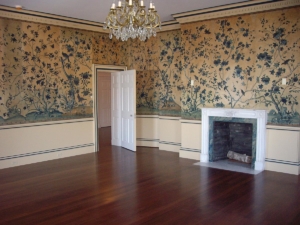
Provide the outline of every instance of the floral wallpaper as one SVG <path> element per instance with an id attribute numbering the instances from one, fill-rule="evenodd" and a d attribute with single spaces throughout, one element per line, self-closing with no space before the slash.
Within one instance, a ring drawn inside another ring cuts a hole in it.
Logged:
<path id="1" fill-rule="evenodd" d="M 269 123 L 280 124 L 291 124 L 300 125 L 299 111 L 300 73 L 300 21 L 299 8 L 283 10 L 214 20 L 182 25 L 182 58 L 180 68 L 183 85 L 178 87 L 182 90 L 181 95 L 182 116 L 188 118 L 200 118 L 202 107 L 248 108 L 269 110 Z M 282 78 L 287 78 L 287 85 L 282 85 Z M 190 86 L 190 80 L 194 80 L 195 86 Z"/>
<path id="2" fill-rule="evenodd" d="M 126 42 L 120 42 L 114 39 L 110 40 L 106 34 L 5 19 L 0 19 L 0 125 L 89 117 L 93 117 L 92 100 L 92 64 L 125 65 L 130 69 L 137 69 L 136 85 L 137 113 L 173 116 L 180 116 L 187 119 L 201 119 L 201 107 L 211 107 L 265 109 L 269 111 L 268 119 L 270 124 L 300 125 L 299 107 L 300 89 L 300 19 L 299 7 L 288 9 L 203 21 L 181 25 L 181 30 L 162 32 L 144 42 L 137 40 L 130 40 Z M 282 78 L 286 78 L 286 85 L 282 85 Z M 194 85 L 190 85 L 193 79 Z"/>
<path id="3" fill-rule="evenodd" d="M 92 86 L 92 63 L 111 64 L 117 64 L 117 55 L 115 47 L 115 42 L 106 40 L 106 34 L 101 34 L 85 31 L 32 23 L 5 19 L 0 19 L 0 125 L 5 125 L 45 121 L 93 117 Z"/>
<path id="4" fill-rule="evenodd" d="M 152 38 L 146 42 L 132 41 L 126 45 L 120 46 L 120 52 L 124 57 L 126 65 L 137 70 L 137 113 L 142 114 L 155 114 L 173 116 L 179 116 L 189 119 L 201 119 L 201 108 L 209 107 L 264 109 L 269 110 L 268 122 L 273 124 L 300 125 L 299 110 L 300 80 L 300 16 L 299 7 L 290 9 L 210 20 L 181 25 L 181 30 L 176 31 L 159 33 L 156 38 Z M 282 78 L 286 78 L 287 84 L 282 86 Z M 194 85 L 190 86 L 193 79 Z"/>
<path id="5" fill-rule="evenodd" d="M 127 44 L 120 47 L 120 52 L 125 60 L 120 62 L 128 65 L 129 69 L 137 69 L 137 98 L 137 114 L 156 114 L 172 116 L 181 116 L 180 97 L 180 92 L 177 88 L 177 86 L 180 81 L 180 72 L 177 65 L 179 64 L 181 55 L 181 39 L 180 30 L 175 31 L 158 33 L 157 37 L 153 37 L 143 42 L 132 40 L 128 41 Z"/>
<path id="6" fill-rule="evenodd" d="M 93 63 L 95 64 L 108 65 L 120 65 L 120 57 L 119 50 L 121 42 L 115 39 L 109 39 L 108 34 L 94 33 L 92 45 L 93 47 Z M 121 64 L 124 65 L 126 64 Z"/>

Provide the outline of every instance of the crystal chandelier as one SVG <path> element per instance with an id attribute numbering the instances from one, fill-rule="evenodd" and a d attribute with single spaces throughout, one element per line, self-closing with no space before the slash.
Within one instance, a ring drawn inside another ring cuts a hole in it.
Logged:
<path id="1" fill-rule="evenodd" d="M 113 2 L 112 6 L 103 26 L 104 29 L 109 29 L 110 31 L 109 38 L 112 39 L 113 35 L 118 39 L 121 39 L 122 41 L 126 41 L 130 38 L 134 39 L 138 37 L 141 41 L 144 41 L 152 36 L 156 36 L 157 29 L 161 29 L 161 23 L 159 15 L 158 15 L 152 0 L 150 0 L 150 6 L 147 13 L 143 0 L 118 0 L 118 6 Z"/>

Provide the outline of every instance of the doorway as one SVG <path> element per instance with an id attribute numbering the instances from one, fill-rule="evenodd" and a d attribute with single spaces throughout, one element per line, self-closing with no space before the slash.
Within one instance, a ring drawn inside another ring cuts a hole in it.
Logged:
<path id="1" fill-rule="evenodd" d="M 111 145 L 111 140 L 116 136 L 110 134 L 114 130 L 116 131 L 114 124 L 116 118 L 113 112 L 112 108 L 116 109 L 116 102 L 113 101 L 114 97 L 111 96 L 116 96 L 115 75 L 121 76 L 119 77 L 120 84 L 117 85 L 120 90 L 116 91 L 121 94 L 121 89 L 124 90 L 122 86 L 126 77 L 129 72 L 125 66 L 101 65 L 97 65 L 93 64 L 94 84 L 94 117 L 95 147 L 95 151 L 99 151 L 99 144 L 103 145 Z M 122 98 L 123 92 L 120 100 L 119 98 L 117 102 L 123 103 Z M 134 73 L 134 94 L 135 92 L 135 71 Z M 123 126 L 117 126 L 120 133 Z M 123 123 L 125 120 L 121 118 L 120 122 Z M 135 93 L 134 95 L 134 107 L 135 105 Z M 117 104 L 120 109 L 125 107 L 119 107 L 120 104 Z M 115 117 L 111 117 L 112 114 Z M 111 77 L 114 75 L 114 78 Z M 121 137 L 123 138 L 123 134 Z"/>
<path id="2" fill-rule="evenodd" d="M 97 105 L 102 107 L 98 107 L 98 116 L 97 114 L 98 120 L 98 127 L 99 129 L 107 127 L 111 127 L 111 73 L 107 72 L 99 71 L 97 71 L 97 79 L 98 77 L 97 86 L 98 93 L 97 96 Z"/>

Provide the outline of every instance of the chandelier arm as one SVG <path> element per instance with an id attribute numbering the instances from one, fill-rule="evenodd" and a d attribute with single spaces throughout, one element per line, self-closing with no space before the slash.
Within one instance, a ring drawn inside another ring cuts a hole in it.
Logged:
<path id="1" fill-rule="evenodd" d="M 139 8 L 134 17 L 134 24 L 140 27 L 143 26 L 147 25 L 146 24 L 146 19 L 147 15 L 144 9 L 144 6 L 143 8 Z M 138 15 L 141 15 L 143 19 L 144 20 L 139 20 L 138 17 Z"/>

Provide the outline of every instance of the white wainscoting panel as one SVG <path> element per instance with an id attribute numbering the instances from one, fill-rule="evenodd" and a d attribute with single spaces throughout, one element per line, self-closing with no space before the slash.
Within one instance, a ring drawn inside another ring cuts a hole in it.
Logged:
<path id="1" fill-rule="evenodd" d="M 293 174 L 298 175 L 300 174 L 299 170 L 300 162 L 300 127 L 275 126 L 267 125 L 267 135 L 266 158 L 266 170 Z"/>
<path id="2" fill-rule="evenodd" d="M 172 117 L 160 116 L 159 119 L 159 149 L 168 151 L 177 152 L 179 153 L 181 144 L 181 129 L 180 118 L 178 117 Z"/>
<path id="3" fill-rule="evenodd" d="M 137 116 L 136 120 L 136 124 L 137 146 L 155 147 L 159 147 L 159 129 L 158 127 L 159 117 L 150 115 L 149 116 L 145 115 L 143 116 Z"/>
<path id="4" fill-rule="evenodd" d="M 201 125 L 201 121 L 197 120 L 186 120 L 182 119 L 180 120 L 181 124 L 181 146 L 179 154 L 179 156 L 183 158 L 187 158 L 196 160 L 200 160 L 201 138 L 201 132 L 202 128 Z"/>
<path id="5" fill-rule="evenodd" d="M 38 123 L 27 124 L 8 126 L 0 126 L 0 168 L 5 168 L 49 160 L 82 154 L 93 152 L 95 151 L 94 118 L 89 119 L 73 120 Z"/>

